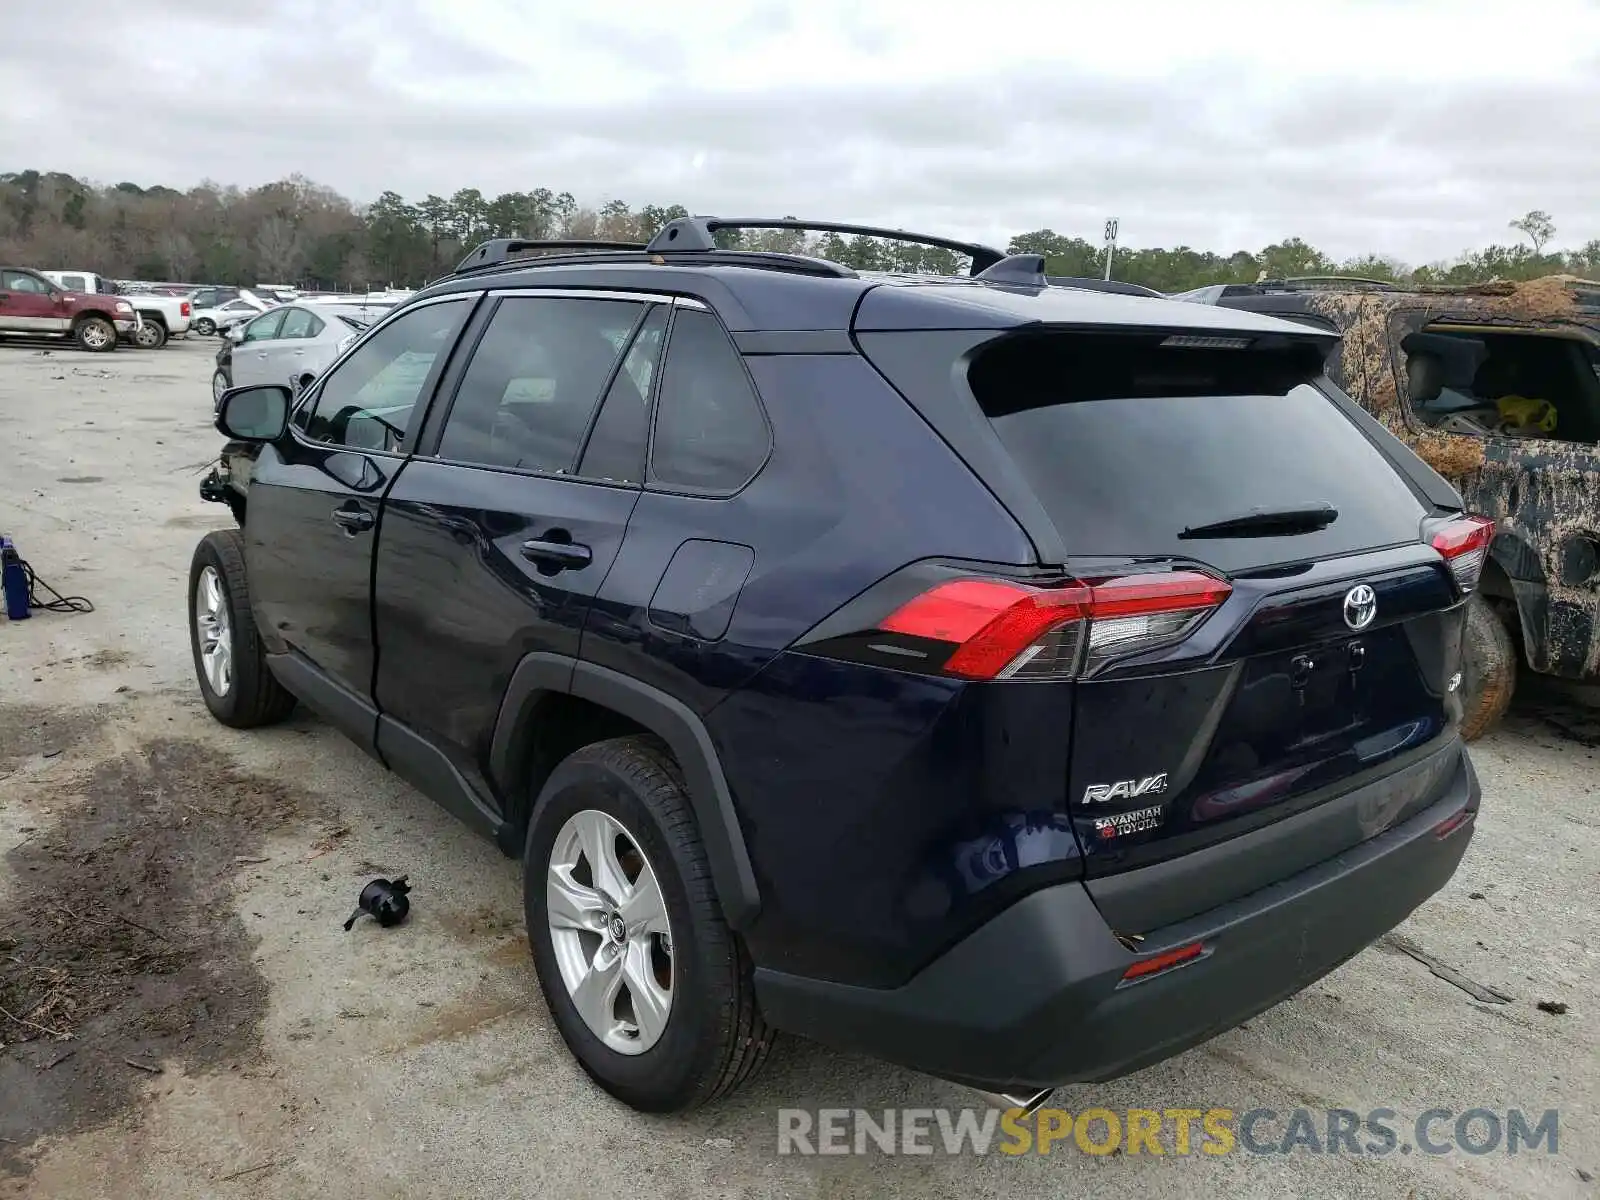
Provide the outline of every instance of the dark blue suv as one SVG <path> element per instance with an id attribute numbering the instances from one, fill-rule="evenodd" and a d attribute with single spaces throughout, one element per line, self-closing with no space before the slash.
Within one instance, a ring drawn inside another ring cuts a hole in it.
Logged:
<path id="1" fill-rule="evenodd" d="M 813 257 L 719 249 L 717 231 L 735 225 L 886 233 L 828 224 L 684 218 L 648 244 L 491 242 L 368 331 L 298 398 L 271 386 L 227 391 L 216 422 L 231 441 L 202 494 L 231 504 L 239 526 L 199 543 L 189 587 L 195 662 L 206 704 L 227 725 L 261 726 L 304 702 L 390 768 L 524 861 L 528 932 L 543 992 L 568 1046 L 603 1088 L 642 1110 L 685 1109 L 736 1088 L 762 1062 L 776 1029 L 867 1052 L 1028 1105 L 1064 1082 L 1107 1079 L 1175 1054 L 1302 989 L 1398 923 L 1449 879 L 1469 843 L 1480 791 L 1458 735 L 1461 623 L 1493 527 L 1464 513 L 1457 493 L 1324 376 L 1332 335 L 1265 316 L 1046 281 L 1039 258 L 895 233 L 971 256 L 969 276 L 867 276 Z"/>

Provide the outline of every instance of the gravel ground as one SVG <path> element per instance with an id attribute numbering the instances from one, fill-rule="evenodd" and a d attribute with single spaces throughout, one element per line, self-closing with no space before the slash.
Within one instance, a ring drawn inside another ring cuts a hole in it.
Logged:
<path id="1" fill-rule="evenodd" d="M 212 341 L 103 355 L 0 344 L 0 524 L 47 582 L 93 600 L 97 610 L 0 626 L 0 1009 L 0 1091 L 0 1194 L 63 1197 L 684 1196 L 1189 1196 L 1595 1196 L 1600 1167 L 1600 954 L 1587 923 L 1600 892 L 1600 802 L 1591 724 L 1562 708 L 1524 699 L 1505 727 L 1473 749 L 1486 794 L 1477 836 L 1456 879 L 1398 932 L 1304 993 L 1203 1047 L 1122 1081 L 1059 1093 L 1062 1108 L 1395 1109 L 1404 1143 L 1413 1117 L 1429 1108 L 1560 1111 L 1558 1152 L 1465 1154 L 1087 1155 L 1063 1143 L 1051 1155 L 780 1157 L 778 1108 L 972 1107 L 971 1094 L 922 1076 L 790 1040 L 756 1084 L 732 1101 L 681 1119 L 646 1118 L 622 1109 L 592 1086 L 565 1053 L 538 996 L 521 925 L 517 868 L 311 717 L 249 735 L 213 724 L 196 698 L 185 632 L 185 577 L 194 540 L 229 514 L 198 499 L 195 485 L 219 439 L 208 423 Z M 368 877 L 405 871 L 413 884 L 413 920 L 395 931 L 340 927 Z"/>

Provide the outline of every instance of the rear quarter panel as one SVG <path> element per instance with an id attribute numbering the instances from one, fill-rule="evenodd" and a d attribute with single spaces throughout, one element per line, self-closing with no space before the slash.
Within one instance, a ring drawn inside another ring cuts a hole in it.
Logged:
<path id="1" fill-rule="evenodd" d="M 862 981 L 901 978 L 949 935 L 950 892 L 966 888 L 962 867 L 999 838 L 1027 834 L 1008 814 L 1060 801 L 1071 689 L 1055 689 L 1056 707 L 1034 705 L 1005 717 L 963 684 L 806 657 L 787 650 L 804 632 L 875 582 L 912 560 L 940 556 L 1021 564 L 1033 562 L 1032 547 L 1012 517 L 869 364 L 852 354 L 747 356 L 773 431 L 771 457 L 756 479 L 734 496 L 719 499 L 645 491 L 635 510 L 621 551 L 585 626 L 582 657 L 669 692 L 702 714 L 726 775 L 760 889 L 762 911 L 745 936 L 764 965 Z M 719 587 L 689 603 L 688 621 L 674 621 L 662 574 L 690 541 L 730 579 L 745 576 L 730 615 Z M 1008 733 L 1019 720 L 1049 721 L 1060 758 L 1001 769 Z M 1055 838 L 1058 852 L 1076 860 L 1071 830 L 1047 822 L 1032 840 Z M 922 910 L 906 908 L 925 892 Z"/>

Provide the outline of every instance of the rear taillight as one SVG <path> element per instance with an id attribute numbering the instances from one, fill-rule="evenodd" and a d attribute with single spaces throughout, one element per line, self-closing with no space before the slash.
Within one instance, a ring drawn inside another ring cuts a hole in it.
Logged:
<path id="1" fill-rule="evenodd" d="M 1192 570 L 1159 574 L 1132 575 L 1047 587 L 989 578 L 965 578 L 940 582 L 904 602 L 876 624 L 876 632 L 910 639 L 909 647 L 868 640 L 862 648 L 892 656 L 918 653 L 945 674 L 977 680 L 1071 678 L 1115 658 L 1151 650 L 1187 637 L 1231 593 L 1228 583 Z"/>
<path id="2" fill-rule="evenodd" d="M 1463 593 L 1470 593 L 1477 585 L 1494 532 L 1494 521 L 1483 516 L 1469 515 L 1449 522 L 1435 531 L 1430 543 L 1442 556 Z"/>
<path id="3" fill-rule="evenodd" d="M 186 300 L 181 302 L 180 309 L 181 315 L 186 318 L 191 316 L 191 304 Z"/>

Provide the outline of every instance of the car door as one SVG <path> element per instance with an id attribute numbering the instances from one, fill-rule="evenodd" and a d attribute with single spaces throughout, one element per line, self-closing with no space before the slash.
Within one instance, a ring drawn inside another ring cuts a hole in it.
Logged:
<path id="1" fill-rule="evenodd" d="M 26 271 L 7 269 L 0 271 L 0 330 L 16 333 L 52 334 L 65 331 L 69 325 L 57 301 L 55 290 L 43 278 Z"/>
<path id="2" fill-rule="evenodd" d="M 300 366 L 304 362 L 309 339 L 322 325 L 322 321 L 307 309 L 300 307 L 292 307 L 281 310 L 281 323 L 273 337 L 262 340 L 258 346 L 250 347 L 256 351 L 257 361 L 266 381 L 293 387 L 302 373 Z"/>
<path id="3" fill-rule="evenodd" d="M 269 384 L 286 384 L 286 380 L 277 376 L 270 368 L 270 355 L 286 316 L 286 310 L 272 310 L 246 323 L 242 329 L 232 355 L 234 386 Z"/>
<path id="4" fill-rule="evenodd" d="M 361 744 L 372 746 L 374 714 L 371 707 L 374 659 L 370 597 L 372 563 L 381 501 L 408 453 L 425 404 L 475 296 L 454 296 L 414 306 L 371 332 L 298 404 L 285 438 L 260 450 L 248 488 L 244 535 L 255 618 L 271 651 L 280 655 L 296 692 Z"/>
<path id="5" fill-rule="evenodd" d="M 640 299 L 545 293 L 498 297 L 447 406 L 442 391 L 418 451 L 387 496 L 375 575 L 375 621 L 378 643 L 377 699 L 384 714 L 380 746 L 393 720 L 443 754 L 461 774 L 483 777 L 498 710 L 512 672 L 525 655 L 542 652 L 576 659 L 588 609 L 618 553 L 641 478 L 588 479 L 573 474 L 601 397 L 628 391 L 635 410 L 642 410 L 633 373 L 621 367 L 636 343 L 640 354 L 653 354 L 665 321 L 665 305 Z"/>

